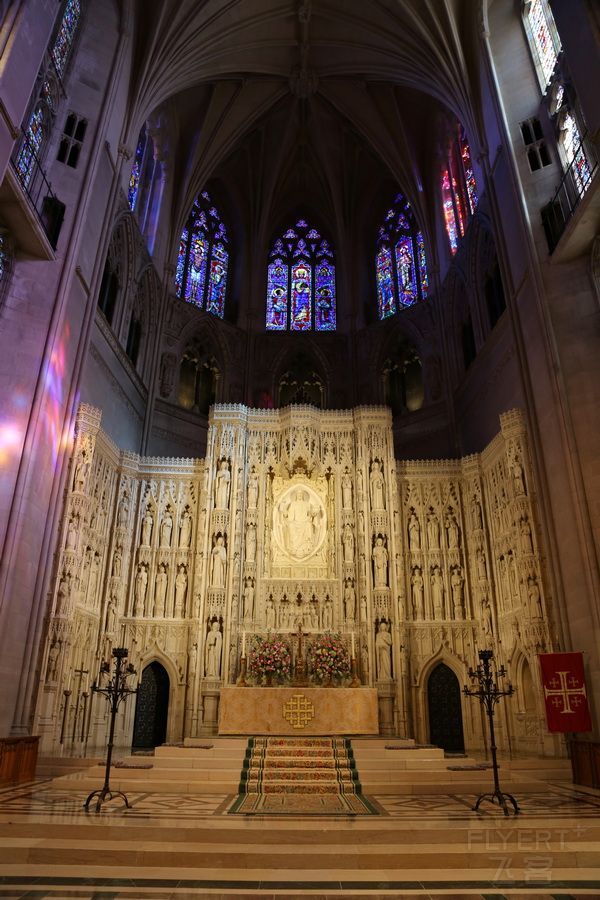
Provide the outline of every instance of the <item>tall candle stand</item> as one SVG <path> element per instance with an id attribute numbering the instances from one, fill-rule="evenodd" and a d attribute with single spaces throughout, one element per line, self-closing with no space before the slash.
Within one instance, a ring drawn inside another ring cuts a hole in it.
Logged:
<path id="1" fill-rule="evenodd" d="M 495 738 L 494 721 L 495 706 L 502 697 L 511 697 L 514 693 L 514 689 L 510 681 L 505 689 L 500 687 L 499 680 L 505 677 L 507 673 L 503 664 L 500 668 L 492 667 L 493 650 L 481 650 L 478 655 L 481 662 L 475 669 L 469 668 L 468 674 L 472 682 L 477 684 L 476 688 L 463 687 L 464 696 L 477 697 L 483 706 L 488 718 L 494 782 L 494 788 L 493 792 L 484 793 L 479 796 L 473 808 L 477 812 L 480 805 L 484 800 L 497 801 L 505 816 L 510 816 L 507 800 L 513 805 L 515 815 L 521 812 L 517 802 L 512 794 L 503 792 L 500 787 L 498 773 L 497 750 Z"/>
<path id="2" fill-rule="evenodd" d="M 120 797 L 124 800 L 126 808 L 131 808 L 126 794 L 120 791 L 112 791 L 110 787 L 110 773 L 114 740 L 115 723 L 119 705 L 130 695 L 138 693 L 139 685 L 135 688 L 128 687 L 127 680 L 130 676 L 135 675 L 136 671 L 131 662 L 124 668 L 124 661 L 128 655 L 128 648 L 112 648 L 112 655 L 116 660 L 114 674 L 105 687 L 99 687 L 94 681 L 91 692 L 103 694 L 109 702 L 110 712 L 110 723 L 105 771 L 105 777 L 103 787 L 90 793 L 83 807 L 87 811 L 93 798 L 97 798 L 95 808 L 96 813 L 100 812 L 104 802 L 109 801 L 116 797 Z M 101 665 L 100 676 L 106 675 L 110 676 L 110 661 L 103 661 Z"/>

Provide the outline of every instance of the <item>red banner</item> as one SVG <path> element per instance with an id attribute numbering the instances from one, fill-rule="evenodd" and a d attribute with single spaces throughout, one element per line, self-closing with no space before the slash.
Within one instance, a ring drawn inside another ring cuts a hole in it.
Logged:
<path id="1" fill-rule="evenodd" d="M 590 732 L 592 727 L 585 682 L 583 656 L 581 652 L 553 653 L 539 655 L 546 712 L 547 725 L 550 732 Z"/>

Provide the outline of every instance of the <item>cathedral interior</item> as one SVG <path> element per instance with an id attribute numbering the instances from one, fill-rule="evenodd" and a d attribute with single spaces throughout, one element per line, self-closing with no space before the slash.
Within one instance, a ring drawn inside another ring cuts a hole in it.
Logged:
<path id="1" fill-rule="evenodd" d="M 0 737 L 39 735 L 41 755 L 81 757 L 106 743 L 110 719 L 91 691 L 114 647 L 127 647 L 142 687 L 117 720 L 114 745 L 123 752 L 218 736 L 221 691 L 240 683 L 245 646 L 273 634 L 293 643 L 299 631 L 309 647 L 324 634 L 337 634 L 355 663 L 357 683 L 374 691 L 380 736 L 477 756 L 488 752 L 484 719 L 461 691 L 482 649 L 491 649 L 516 690 L 497 715 L 498 750 L 512 759 L 566 759 L 567 741 L 547 729 L 539 653 L 582 652 L 594 740 L 600 722 L 600 355 L 598 345 L 600 314 L 600 10 L 594 0 L 162 0 L 8 0 L 0 29 L 0 282 L 1 406 Z"/>

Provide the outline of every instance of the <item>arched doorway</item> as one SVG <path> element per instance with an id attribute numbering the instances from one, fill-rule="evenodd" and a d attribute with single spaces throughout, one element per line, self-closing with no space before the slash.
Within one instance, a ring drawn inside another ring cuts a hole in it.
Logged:
<path id="1" fill-rule="evenodd" d="M 429 677 L 427 689 L 430 738 L 431 743 L 449 752 L 464 752 L 464 742 L 461 703 L 460 688 L 457 677 L 449 667 L 443 663 L 439 663 L 432 671 Z"/>
<path id="2" fill-rule="evenodd" d="M 144 668 L 137 700 L 132 745 L 136 749 L 151 749 L 165 742 L 166 735 L 170 684 L 169 677 L 164 667 L 159 663 L 155 661 Z"/>

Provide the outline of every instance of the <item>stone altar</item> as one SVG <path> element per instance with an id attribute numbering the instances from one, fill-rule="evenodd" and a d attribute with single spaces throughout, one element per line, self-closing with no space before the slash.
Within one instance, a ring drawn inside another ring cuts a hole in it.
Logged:
<path id="1" fill-rule="evenodd" d="M 285 687 L 226 687 L 221 688 L 219 726 L 218 731 L 220 735 L 365 735 L 379 733 L 378 709 L 378 691 L 372 688 Z"/>

